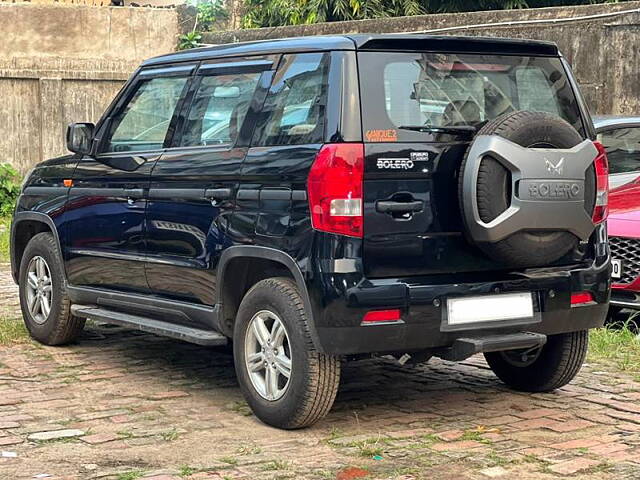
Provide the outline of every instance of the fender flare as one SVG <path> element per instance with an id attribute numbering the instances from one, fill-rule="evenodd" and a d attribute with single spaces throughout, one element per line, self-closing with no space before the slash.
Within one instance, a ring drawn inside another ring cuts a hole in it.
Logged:
<path id="1" fill-rule="evenodd" d="M 284 252 L 272 248 L 259 246 L 232 246 L 224 250 L 217 265 L 217 285 L 220 287 L 224 284 L 224 277 L 228 265 L 231 260 L 240 257 L 247 257 L 267 259 L 281 264 L 287 268 L 291 273 L 302 298 L 304 307 L 307 315 L 311 338 L 316 349 L 321 352 L 323 351 L 320 341 L 315 328 L 314 312 L 304 276 L 297 262 L 291 256 Z M 220 297 L 221 288 L 217 288 L 216 291 L 216 305 L 217 309 L 222 310 L 222 301 Z"/>
<path id="2" fill-rule="evenodd" d="M 15 249 L 15 233 L 18 226 L 21 222 L 28 221 L 33 221 L 42 223 L 48 226 L 52 233 L 61 259 L 63 260 L 61 244 L 60 245 L 59 233 L 54 221 L 47 215 L 41 212 L 27 211 L 22 211 L 14 214 L 10 234 L 10 249 L 11 271 L 12 276 L 15 283 L 18 284 L 18 279 L 20 266 L 18 261 L 17 261 Z M 65 262 L 62 261 L 63 269 L 63 274 L 66 280 Z"/>

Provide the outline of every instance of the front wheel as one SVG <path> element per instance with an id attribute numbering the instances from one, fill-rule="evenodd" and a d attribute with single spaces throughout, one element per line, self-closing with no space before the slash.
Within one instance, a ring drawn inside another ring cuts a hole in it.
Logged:
<path id="1" fill-rule="evenodd" d="M 21 261 L 19 275 L 19 291 L 20 303 L 24 321 L 31 336 L 39 342 L 48 345 L 59 345 L 71 342 L 79 335 L 85 325 L 85 320 L 71 315 L 71 304 L 66 288 L 62 263 L 54 237 L 49 233 L 39 233 L 32 238 L 27 245 Z"/>
<path id="2" fill-rule="evenodd" d="M 486 353 L 485 357 L 491 369 L 505 384 L 517 390 L 531 392 L 545 392 L 557 389 L 569 383 L 578 373 L 584 361 L 588 346 L 588 331 L 579 331 L 549 336 L 544 346 L 536 349 L 516 350 Z"/>
<path id="3" fill-rule="evenodd" d="M 295 284 L 287 278 L 270 278 L 259 282 L 249 290 L 241 302 L 234 329 L 234 359 L 236 372 L 242 393 L 256 416 L 266 423 L 279 428 L 294 429 L 309 426 L 326 415 L 333 404 L 338 388 L 340 372 L 340 363 L 338 358 L 320 353 L 313 347 L 307 317 L 301 297 Z"/>

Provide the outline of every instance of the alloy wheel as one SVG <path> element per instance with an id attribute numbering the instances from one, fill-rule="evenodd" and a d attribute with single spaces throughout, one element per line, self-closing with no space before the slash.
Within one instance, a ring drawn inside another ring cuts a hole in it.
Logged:
<path id="1" fill-rule="evenodd" d="M 291 348 L 288 335 L 284 324 L 276 314 L 268 310 L 261 310 L 255 314 L 249 323 L 245 338 L 245 366 L 252 384 L 258 394 L 266 400 L 273 401 L 280 399 L 285 393 L 290 382 L 292 362 Z"/>
<path id="2" fill-rule="evenodd" d="M 47 319 L 51 311 L 52 299 L 52 281 L 49 267 L 45 259 L 40 256 L 36 256 L 31 259 L 27 268 L 26 285 L 26 300 L 28 310 L 34 322 L 38 324 L 43 324 Z"/>

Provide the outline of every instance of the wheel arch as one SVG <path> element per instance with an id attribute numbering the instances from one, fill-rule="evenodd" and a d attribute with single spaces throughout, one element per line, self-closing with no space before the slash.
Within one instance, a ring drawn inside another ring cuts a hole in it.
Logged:
<path id="1" fill-rule="evenodd" d="M 225 335 L 232 336 L 233 326 L 240 303 L 245 294 L 257 281 L 276 276 L 288 276 L 294 281 L 301 295 L 307 316 L 312 339 L 315 347 L 318 351 L 322 351 L 315 327 L 313 308 L 303 273 L 298 264 L 291 256 L 284 252 L 267 247 L 255 246 L 237 246 L 227 248 L 222 254 L 217 267 L 217 274 L 216 305 L 219 316 L 219 327 Z"/>
<path id="2" fill-rule="evenodd" d="M 11 271 L 14 282 L 17 284 L 19 279 L 19 272 L 21 260 L 25 249 L 31 238 L 39 233 L 50 232 L 53 236 L 61 259 L 63 258 L 59 236 L 57 228 L 52 219 L 44 213 L 26 211 L 16 213 L 12 222 L 10 240 L 10 249 Z M 66 276 L 66 272 L 62 271 Z"/>

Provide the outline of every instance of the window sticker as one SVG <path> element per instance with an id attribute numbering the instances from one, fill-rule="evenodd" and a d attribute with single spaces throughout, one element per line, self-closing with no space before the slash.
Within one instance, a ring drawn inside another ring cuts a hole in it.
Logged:
<path id="1" fill-rule="evenodd" d="M 387 129 L 385 130 L 368 130 L 365 135 L 368 142 L 397 142 L 397 136 L 398 138 L 397 130 L 393 129 Z"/>

